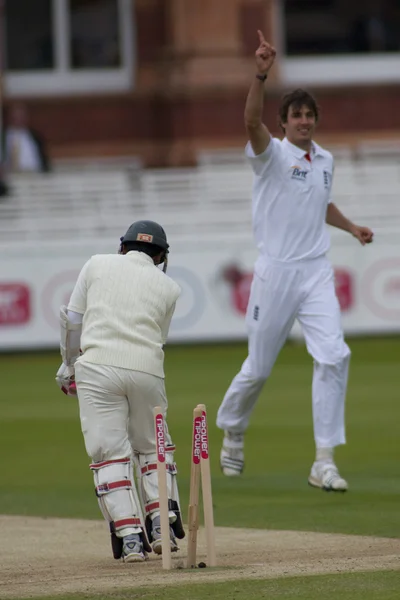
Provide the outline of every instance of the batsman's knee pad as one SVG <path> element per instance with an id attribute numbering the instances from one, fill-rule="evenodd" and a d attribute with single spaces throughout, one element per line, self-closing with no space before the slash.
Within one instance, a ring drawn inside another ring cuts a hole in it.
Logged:
<path id="1" fill-rule="evenodd" d="M 157 456 L 154 452 L 150 454 L 138 454 L 138 468 L 141 485 L 141 494 L 144 506 L 146 517 L 146 527 L 150 540 L 151 524 L 151 520 L 156 516 L 160 514 L 159 505 L 158 480 L 157 471 Z M 168 503 L 170 523 L 175 535 L 178 539 L 182 539 L 185 535 L 182 522 L 177 481 L 177 470 L 173 454 L 175 447 L 171 445 L 166 447 L 166 460 Z"/>
<path id="2" fill-rule="evenodd" d="M 111 539 L 114 557 L 120 558 L 122 551 L 122 538 L 133 533 L 141 534 L 145 537 L 145 528 L 133 477 L 131 461 L 129 457 L 120 459 L 113 459 L 105 461 L 92 463 L 89 467 L 93 470 L 96 494 L 101 511 L 104 517 L 110 524 Z M 151 551 L 148 541 L 143 539 L 145 550 Z"/>

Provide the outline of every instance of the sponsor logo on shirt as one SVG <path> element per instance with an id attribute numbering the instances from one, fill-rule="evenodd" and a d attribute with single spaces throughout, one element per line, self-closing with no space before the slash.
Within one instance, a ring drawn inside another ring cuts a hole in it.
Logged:
<path id="1" fill-rule="evenodd" d="M 301 180 L 302 181 L 306 181 L 306 179 L 308 172 L 307 170 L 303 170 L 300 166 L 296 165 L 295 165 L 291 167 L 292 171 L 291 179 Z"/>

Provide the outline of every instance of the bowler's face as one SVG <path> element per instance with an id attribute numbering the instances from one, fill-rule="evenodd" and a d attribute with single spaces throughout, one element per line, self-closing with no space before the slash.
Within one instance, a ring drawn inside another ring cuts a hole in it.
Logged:
<path id="1" fill-rule="evenodd" d="M 316 118 L 313 110 L 305 105 L 298 107 L 291 105 L 288 111 L 287 123 L 282 124 L 284 125 L 286 136 L 291 143 L 300 147 L 309 144 L 313 136 L 316 125 Z"/>

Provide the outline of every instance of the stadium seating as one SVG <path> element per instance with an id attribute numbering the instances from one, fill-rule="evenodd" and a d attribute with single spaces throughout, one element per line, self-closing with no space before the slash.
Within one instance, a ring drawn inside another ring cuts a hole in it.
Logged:
<path id="1" fill-rule="evenodd" d="M 249 235 L 251 231 L 251 215 L 250 206 L 252 174 L 240 150 L 201 152 L 197 168 L 167 169 L 143 169 L 138 165 L 107 162 L 80 167 L 70 162 L 49 175 L 29 174 L 14 175 L 9 182 L 12 194 L 0 203 L 0 243 L 18 240 L 65 239 L 71 240 L 94 237 L 100 234 L 111 237 L 120 235 L 129 223 L 140 218 L 154 219 L 163 223 L 173 239 L 183 239 L 190 236 L 213 239 L 226 234 Z M 400 228 L 400 151 L 383 154 L 376 148 L 375 154 L 367 144 L 354 159 L 344 148 L 336 148 L 336 168 L 333 189 L 333 199 L 347 216 L 375 229 Z"/>

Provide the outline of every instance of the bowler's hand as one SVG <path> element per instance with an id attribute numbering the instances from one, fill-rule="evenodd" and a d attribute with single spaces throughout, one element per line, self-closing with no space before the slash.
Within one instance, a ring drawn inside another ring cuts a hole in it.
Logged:
<path id="1" fill-rule="evenodd" d="M 259 46 L 255 53 L 255 58 L 257 67 L 259 74 L 263 75 L 268 73 L 273 64 L 275 60 L 276 55 L 276 51 L 274 47 L 267 43 L 264 37 L 262 32 L 258 29 L 258 33 L 260 45 Z"/>
<path id="2" fill-rule="evenodd" d="M 367 244 L 372 243 L 373 239 L 373 232 L 367 227 L 360 226 L 354 225 L 351 230 L 350 233 L 363 245 Z"/>

